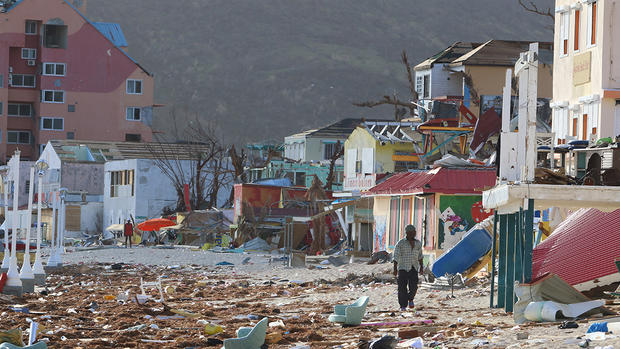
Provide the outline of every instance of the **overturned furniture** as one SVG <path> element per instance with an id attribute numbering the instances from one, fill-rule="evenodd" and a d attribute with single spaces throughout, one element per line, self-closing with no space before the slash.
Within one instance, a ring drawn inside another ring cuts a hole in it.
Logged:
<path id="1" fill-rule="evenodd" d="M 253 327 L 242 327 L 237 330 L 237 338 L 225 339 L 223 349 L 260 349 L 263 344 L 264 344 L 266 336 L 266 332 L 268 325 L 268 319 L 266 316 Z"/>
<path id="2" fill-rule="evenodd" d="M 362 296 L 354 303 L 350 305 L 336 305 L 334 308 L 334 314 L 330 315 L 328 319 L 330 322 L 341 323 L 348 325 L 360 325 L 363 317 L 366 311 L 366 308 L 369 300 L 369 296 Z"/>

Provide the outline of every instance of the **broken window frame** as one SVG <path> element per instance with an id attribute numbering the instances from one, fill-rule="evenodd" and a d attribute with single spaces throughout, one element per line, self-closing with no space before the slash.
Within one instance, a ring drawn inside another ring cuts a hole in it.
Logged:
<path id="1" fill-rule="evenodd" d="M 43 30 L 43 47 L 50 48 L 66 49 L 67 45 L 68 27 L 65 25 L 61 25 L 45 24 Z M 49 33 L 53 30 L 57 30 L 57 32 Z"/>

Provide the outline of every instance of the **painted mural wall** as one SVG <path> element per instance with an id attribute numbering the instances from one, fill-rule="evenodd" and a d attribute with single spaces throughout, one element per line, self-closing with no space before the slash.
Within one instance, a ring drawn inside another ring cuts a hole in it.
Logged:
<path id="1" fill-rule="evenodd" d="M 476 224 L 493 214 L 492 210 L 485 210 L 482 206 L 482 199 L 480 195 L 439 195 L 439 211 L 437 235 L 437 244 L 439 249 L 446 250 L 452 247 L 461 240 L 463 235 Z"/>

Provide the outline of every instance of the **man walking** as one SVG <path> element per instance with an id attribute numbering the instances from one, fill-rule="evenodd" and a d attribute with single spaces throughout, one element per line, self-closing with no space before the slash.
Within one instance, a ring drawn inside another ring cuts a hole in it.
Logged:
<path id="1" fill-rule="evenodd" d="M 398 241 L 394 249 L 393 261 L 394 265 L 393 274 L 397 277 L 398 291 L 398 300 L 401 311 L 405 311 L 407 307 L 414 308 L 414 298 L 417 292 L 418 272 L 423 275 L 423 260 L 422 245 L 421 241 L 416 239 L 416 228 L 412 225 L 407 225 L 405 228 L 406 237 Z"/>
<path id="2" fill-rule="evenodd" d="M 133 226 L 131 222 L 132 221 L 128 219 L 126 223 L 124 225 L 124 232 L 126 248 L 128 247 L 131 248 L 131 241 L 133 233 Z"/>

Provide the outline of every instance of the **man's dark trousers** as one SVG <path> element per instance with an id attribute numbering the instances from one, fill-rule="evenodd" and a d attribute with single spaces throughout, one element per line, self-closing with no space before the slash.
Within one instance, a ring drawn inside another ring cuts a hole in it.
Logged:
<path id="1" fill-rule="evenodd" d="M 409 300 L 413 300 L 415 296 L 417 291 L 418 277 L 418 272 L 414 269 L 408 271 L 402 270 L 398 270 L 397 282 L 398 286 L 398 301 L 401 308 L 407 308 Z"/>

